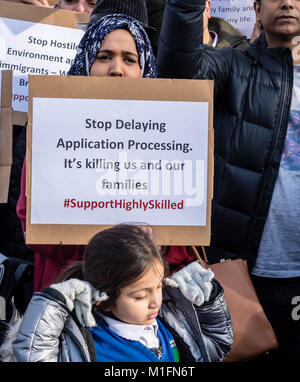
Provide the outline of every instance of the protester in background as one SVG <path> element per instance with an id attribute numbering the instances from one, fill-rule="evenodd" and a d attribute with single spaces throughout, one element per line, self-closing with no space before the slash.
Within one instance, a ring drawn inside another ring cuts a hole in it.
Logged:
<path id="1" fill-rule="evenodd" d="M 23 318 L 17 338 L 13 343 L 15 361 L 21 362 L 87 362 L 91 361 L 104 362 L 176 362 L 181 361 L 214 362 L 221 361 L 230 351 L 233 338 L 232 325 L 221 287 L 213 278 L 213 273 L 195 262 L 173 275 L 171 279 L 165 278 L 166 271 L 164 260 L 159 250 L 144 231 L 133 225 L 118 225 L 95 235 L 88 244 L 82 261 L 73 263 L 60 278 L 61 282 L 52 285 L 41 293 L 34 295 Z"/>
<path id="2" fill-rule="evenodd" d="M 96 0 L 60 0 L 58 5 L 55 6 L 55 8 L 79 12 L 82 13 L 86 12 L 91 14 L 94 9 L 96 5 Z M 48 1 L 46 0 L 45 0 L 43 1 Z"/>
<path id="3" fill-rule="evenodd" d="M 152 48 L 147 34 L 143 26 L 148 24 L 147 12 L 144 2 L 139 0 L 117 1 L 104 0 L 98 2 L 92 14 L 93 20 L 83 36 L 78 48 L 78 52 L 70 69 L 69 75 L 88 76 L 86 75 L 143 78 L 153 78 L 157 75 Z M 59 271 L 69 263 L 82 259 L 85 246 L 79 246 L 66 245 L 29 245 L 35 252 L 34 281 L 34 290 L 38 291 L 54 282 Z M 25 193 L 26 165 L 24 160 L 21 183 L 21 193 L 17 207 L 17 213 L 21 221 L 24 233 L 26 229 L 26 197 Z M 116 14 L 103 16 L 103 12 Z M 127 11 L 126 15 L 121 13 Z"/>
<path id="4" fill-rule="evenodd" d="M 79 12 L 82 13 L 86 12 L 91 14 L 94 9 L 96 2 L 95 0 L 60 0 L 58 4 L 53 7 L 57 8 L 62 9 Z M 47 0 L 20 0 L 24 3 L 42 7 L 50 8 L 51 7 L 48 2 Z"/>
<path id="5" fill-rule="evenodd" d="M 291 53 L 296 46 L 293 39 L 300 35 L 300 2 L 296 0 L 259 0 L 254 3 L 257 19 L 262 24 L 263 32 L 245 51 L 229 48 L 218 50 L 209 48 L 202 44 L 202 35 L 198 33 L 203 27 L 203 14 L 206 4 L 205 0 L 167 0 L 160 40 L 157 64 L 161 77 L 205 79 L 214 80 L 214 101 L 215 163 L 211 245 L 206 249 L 210 262 L 217 262 L 223 259 L 246 258 L 258 296 L 268 318 L 278 337 L 280 348 L 271 355 L 271 359 L 299 361 L 300 347 L 300 332 L 299 321 L 294 321 L 292 299 L 299 294 L 300 280 L 300 259 L 299 255 L 300 241 L 299 229 L 300 209 L 299 199 L 300 183 L 300 148 L 299 144 L 300 86 L 299 56 Z M 184 36 L 194 36 L 187 40 Z"/>

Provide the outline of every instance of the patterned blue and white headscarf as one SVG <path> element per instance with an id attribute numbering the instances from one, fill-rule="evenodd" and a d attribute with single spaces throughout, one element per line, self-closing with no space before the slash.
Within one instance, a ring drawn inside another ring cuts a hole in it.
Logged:
<path id="1" fill-rule="evenodd" d="M 157 73 L 154 56 L 149 38 L 145 30 L 141 24 L 133 18 L 129 16 L 121 14 L 112 14 L 103 17 L 92 24 L 86 31 L 79 44 L 74 61 L 67 75 L 89 76 L 91 67 L 95 59 L 99 49 L 105 38 L 109 33 L 116 29 L 127 29 L 132 35 L 136 45 L 139 57 L 139 61 L 141 69 L 141 76 L 145 78 L 153 78 L 157 77 Z"/>

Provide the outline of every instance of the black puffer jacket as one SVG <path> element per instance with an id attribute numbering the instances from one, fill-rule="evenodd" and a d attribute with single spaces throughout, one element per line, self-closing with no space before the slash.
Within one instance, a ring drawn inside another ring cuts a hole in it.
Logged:
<path id="1" fill-rule="evenodd" d="M 228 48 L 217 50 L 201 44 L 202 14 L 206 0 L 167 0 L 158 54 L 158 69 L 161 77 L 210 79 L 215 80 L 214 125 L 215 135 L 215 164 L 211 246 L 207 250 L 210 261 L 215 262 L 223 258 L 247 258 L 250 270 L 254 265 L 270 204 L 278 172 L 286 134 L 291 103 L 293 82 L 293 65 L 291 51 L 287 48 L 268 49 L 264 34 L 244 51 Z"/>

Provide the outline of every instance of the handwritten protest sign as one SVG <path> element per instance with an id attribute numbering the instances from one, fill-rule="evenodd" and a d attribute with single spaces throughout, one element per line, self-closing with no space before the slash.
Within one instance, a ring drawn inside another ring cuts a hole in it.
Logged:
<path id="1" fill-rule="evenodd" d="M 255 13 L 253 7 L 253 0 L 211 0 L 211 16 L 219 17 L 224 19 L 247 36 L 249 39 L 252 33 L 255 22 Z"/>
<path id="2" fill-rule="evenodd" d="M 69 69 L 76 52 L 78 44 L 84 32 L 76 28 L 77 22 L 88 22 L 88 15 L 75 12 L 53 9 L 36 7 L 29 5 L 0 1 L 0 70 L 10 69 L 14 71 L 13 84 L 13 94 L 12 105 L 15 112 L 27 113 L 28 109 L 28 74 L 53 75 L 65 75 Z"/>
<path id="3" fill-rule="evenodd" d="M 210 203 L 212 195 L 212 117 L 211 113 L 212 91 L 212 81 L 125 79 L 90 77 L 55 77 L 30 76 L 30 105 L 27 159 L 30 168 L 27 174 L 27 242 L 70 243 L 74 244 L 87 243 L 90 237 L 101 228 L 125 222 L 153 225 L 159 234 L 160 244 L 202 244 L 210 242 Z"/>
<path id="4" fill-rule="evenodd" d="M 0 203 L 6 203 L 7 201 L 9 186 L 11 168 L 12 160 L 12 110 L 11 105 L 12 83 L 12 71 L 3 71 L 0 75 L 0 144 Z"/>

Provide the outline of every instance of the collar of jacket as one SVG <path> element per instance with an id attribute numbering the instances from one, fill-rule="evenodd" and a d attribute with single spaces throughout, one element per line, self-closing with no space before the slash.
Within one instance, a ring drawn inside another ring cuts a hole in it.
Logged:
<path id="1" fill-rule="evenodd" d="M 210 17 L 208 24 L 208 28 L 214 32 L 218 35 L 218 41 L 217 48 L 228 47 L 230 46 L 235 47 L 244 43 L 246 47 L 248 44 L 246 40 L 246 36 L 222 18 L 214 17 Z"/>
<path id="2" fill-rule="evenodd" d="M 246 54 L 253 58 L 253 59 L 257 61 L 261 61 L 261 59 L 264 55 L 262 57 L 262 53 L 266 53 L 271 55 L 273 59 L 274 59 L 279 63 L 281 64 L 282 57 L 284 54 L 291 55 L 291 51 L 288 47 L 268 48 L 268 47 L 264 32 L 262 32 L 260 36 L 246 49 Z"/>

